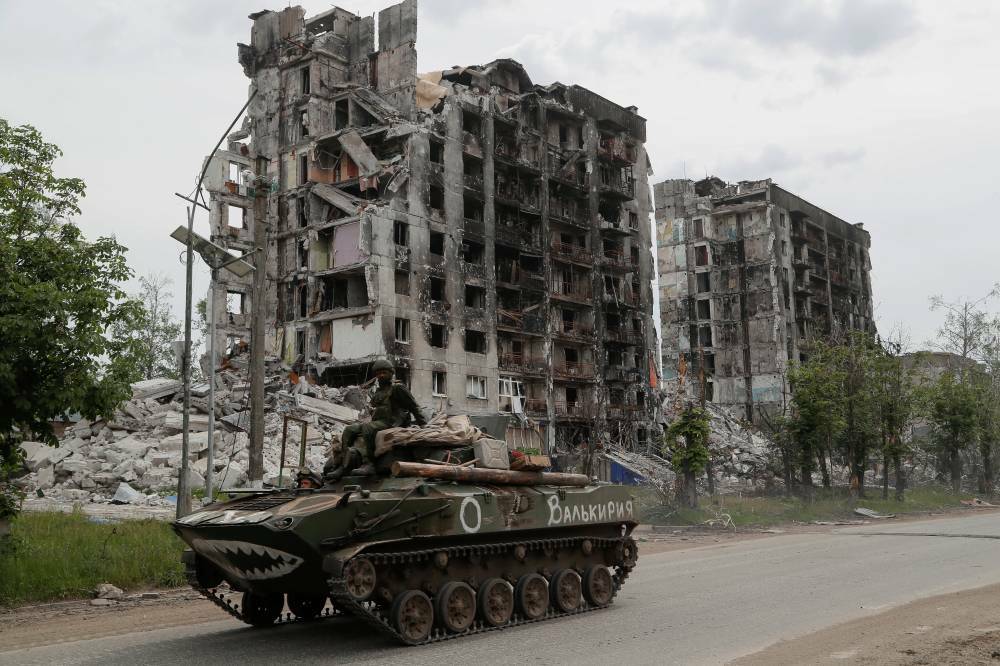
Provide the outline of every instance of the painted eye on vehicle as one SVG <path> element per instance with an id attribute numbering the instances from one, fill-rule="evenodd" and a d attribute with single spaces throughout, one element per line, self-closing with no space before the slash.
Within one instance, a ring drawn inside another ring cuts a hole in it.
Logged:
<path id="1" fill-rule="evenodd" d="M 272 521 L 272 524 L 275 528 L 280 529 L 288 529 L 292 524 L 294 520 L 290 517 L 285 517 Z"/>

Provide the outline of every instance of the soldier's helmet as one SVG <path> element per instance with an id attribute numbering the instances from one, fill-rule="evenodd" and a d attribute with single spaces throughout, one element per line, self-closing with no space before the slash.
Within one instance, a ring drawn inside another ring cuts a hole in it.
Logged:
<path id="1" fill-rule="evenodd" d="M 393 364 L 384 358 L 380 358 L 374 362 L 372 366 L 372 370 L 373 374 L 378 372 L 381 370 L 387 370 L 391 373 L 394 373 L 394 368 Z"/>

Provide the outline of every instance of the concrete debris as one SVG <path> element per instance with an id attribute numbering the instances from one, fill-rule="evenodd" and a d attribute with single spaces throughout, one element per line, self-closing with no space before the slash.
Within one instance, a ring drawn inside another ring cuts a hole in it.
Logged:
<path id="1" fill-rule="evenodd" d="M 90 601 L 90 606 L 110 606 L 115 604 L 116 602 L 112 600 L 103 598 L 95 598 Z"/>
<path id="2" fill-rule="evenodd" d="M 124 592 L 119 588 L 109 583 L 101 583 L 95 590 L 95 595 L 98 599 L 121 600 L 124 596 Z"/>
<path id="3" fill-rule="evenodd" d="M 169 507 L 172 503 L 167 497 L 176 493 L 181 457 L 183 435 L 178 431 L 182 418 L 181 393 L 173 380 L 151 380 L 133 385 L 133 398 L 122 405 L 109 421 L 79 421 L 67 429 L 56 448 L 40 442 L 24 442 L 25 470 L 16 483 L 49 508 L 52 502 L 121 505 L 132 507 Z M 357 387 L 327 388 L 298 380 L 298 387 L 290 381 L 290 367 L 272 359 L 267 368 L 265 415 L 264 481 L 274 483 L 279 476 L 281 441 L 285 414 L 306 422 L 306 466 L 320 471 L 334 446 L 338 447 L 343 427 L 368 415 L 367 392 Z M 215 432 L 215 459 L 211 471 L 207 464 L 207 398 L 202 409 L 193 404 L 189 437 L 190 487 L 204 487 L 206 474 L 212 473 L 216 488 L 238 488 L 248 483 L 248 436 L 237 424 L 249 424 L 247 379 L 245 373 L 244 355 L 234 355 L 218 373 L 215 408 L 222 417 Z M 288 466 L 297 464 L 301 433 L 299 422 L 289 421 L 284 481 L 292 479 Z"/>
<path id="4" fill-rule="evenodd" d="M 896 518 L 895 514 L 882 514 L 873 510 L 861 507 L 854 508 L 854 513 L 872 519 L 887 519 Z"/>

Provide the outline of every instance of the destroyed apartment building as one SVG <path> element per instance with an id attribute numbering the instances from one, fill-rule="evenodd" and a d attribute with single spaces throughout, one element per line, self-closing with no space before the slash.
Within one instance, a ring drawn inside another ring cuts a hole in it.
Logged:
<path id="1" fill-rule="evenodd" d="M 250 316 L 256 306 L 266 309 L 266 350 L 322 385 L 338 386 L 364 383 L 374 358 L 388 356 L 423 407 L 440 412 L 512 415 L 511 424 L 534 424 L 548 454 L 584 454 L 595 446 L 644 447 L 654 426 L 650 383 L 655 380 L 650 212 L 644 120 L 633 107 L 623 107 L 576 85 L 536 85 L 514 59 L 418 75 L 416 61 L 416 1 L 408 0 L 378 13 L 378 50 L 374 20 L 336 8 L 307 19 L 301 7 L 254 13 L 250 45 L 239 45 L 239 60 L 251 81 L 248 120 L 208 165 L 212 240 L 242 253 L 254 249 L 255 221 L 266 258 L 266 288 L 253 294 L 252 279 L 220 274 L 215 303 L 219 349 L 250 338 Z"/>
<path id="2" fill-rule="evenodd" d="M 804 359 L 806 341 L 852 330 L 874 331 L 869 253 L 870 236 L 860 223 L 849 223 L 766 180 L 727 184 L 713 177 L 696 182 L 684 179 L 668 180 L 654 185 L 662 336 L 662 367 L 665 387 L 700 398 L 703 386 L 706 399 L 749 421 L 760 421 L 762 412 L 780 412 L 788 397 L 787 372 L 789 361 Z"/>

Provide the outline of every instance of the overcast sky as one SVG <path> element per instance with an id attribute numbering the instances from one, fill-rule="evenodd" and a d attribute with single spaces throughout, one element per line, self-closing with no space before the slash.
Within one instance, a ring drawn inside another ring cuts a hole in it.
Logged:
<path id="1" fill-rule="evenodd" d="M 875 313 L 882 331 L 902 323 L 918 345 L 933 335 L 940 316 L 927 310 L 932 293 L 951 298 L 982 295 L 998 280 L 1000 120 L 1000 3 L 987 0 L 906 2 L 898 0 L 718 0 L 651 2 L 421 0 L 417 46 L 421 71 L 508 57 L 522 61 L 535 83 L 579 83 L 625 106 L 635 104 L 645 118 L 655 180 L 715 174 L 729 181 L 767 178 L 850 222 L 862 222 L 871 233 Z M 130 263 L 139 273 L 160 272 L 172 276 L 180 314 L 184 272 L 170 231 L 185 220 L 184 203 L 172 193 L 191 189 L 202 160 L 245 100 L 248 84 L 236 59 L 236 43 L 249 41 L 249 13 L 268 6 L 257 2 L 57 2 L 0 0 L 0 116 L 15 124 L 32 123 L 66 152 L 57 165 L 59 175 L 83 177 L 89 188 L 78 223 L 89 237 L 114 233 L 130 250 Z M 372 14 L 390 3 L 365 0 L 344 7 L 359 14 Z M 304 2 L 308 16 L 326 10 L 330 3 Z M 199 263 L 196 290 L 205 290 L 207 270 Z M 207 230 L 207 215 L 201 211 L 197 228 Z"/>

